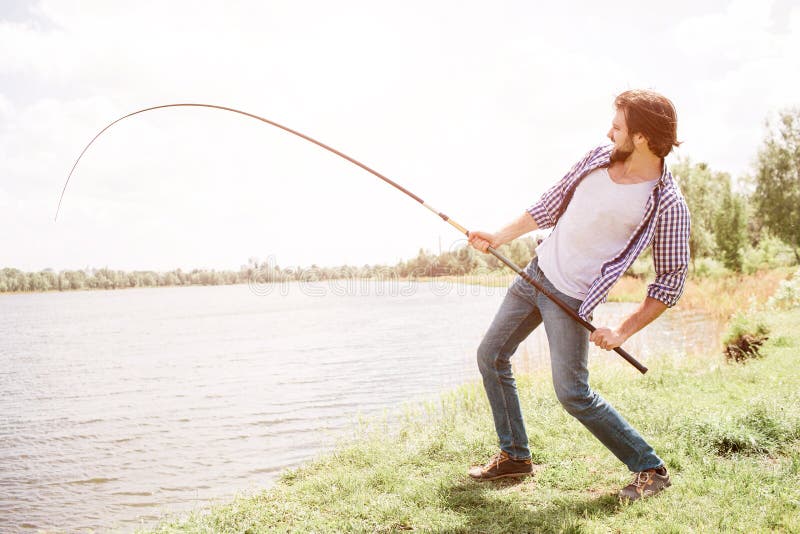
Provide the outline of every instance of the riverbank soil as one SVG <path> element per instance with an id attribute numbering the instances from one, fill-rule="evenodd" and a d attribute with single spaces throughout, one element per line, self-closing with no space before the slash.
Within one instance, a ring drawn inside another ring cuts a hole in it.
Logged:
<path id="1" fill-rule="evenodd" d="M 626 468 L 559 406 L 547 371 L 519 377 L 518 383 L 535 464 L 534 475 L 521 480 L 478 484 L 467 477 L 467 468 L 488 458 L 498 449 L 487 401 L 480 383 L 467 384 L 441 398 L 440 402 L 409 408 L 401 421 L 373 422 L 335 452 L 285 474 L 274 488 L 255 495 L 243 495 L 229 504 L 162 523 L 155 532 L 488 532 L 800 532 L 800 374 L 797 370 L 797 355 L 800 350 L 800 310 L 776 313 L 767 319 L 771 337 L 759 348 L 763 357 L 743 365 L 727 363 L 722 353 L 664 357 L 647 361 L 651 371 L 643 377 L 623 362 L 592 366 L 592 385 L 639 429 L 666 462 L 674 485 L 655 497 L 631 504 L 619 503 L 615 492 L 631 480 Z"/>

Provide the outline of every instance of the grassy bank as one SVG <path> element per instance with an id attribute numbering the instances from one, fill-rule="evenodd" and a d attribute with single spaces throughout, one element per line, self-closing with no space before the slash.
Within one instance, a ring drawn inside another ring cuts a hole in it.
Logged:
<path id="1" fill-rule="evenodd" d="M 441 402 L 409 409 L 402 421 L 392 421 L 390 434 L 378 422 L 351 443 L 343 444 L 336 452 L 285 474 L 274 488 L 157 527 L 156 532 L 395 532 L 411 530 L 430 532 L 800 532 L 800 381 L 796 355 L 800 346 L 800 310 L 773 314 L 769 320 L 773 335 L 764 348 L 765 358 L 742 365 L 725 364 L 721 355 L 675 360 L 666 357 L 650 362 L 651 372 L 641 377 L 622 362 L 594 365 L 591 383 L 646 436 L 670 467 L 674 485 L 658 497 L 631 505 L 619 504 L 614 492 L 630 480 L 625 468 L 557 404 L 548 373 L 519 377 L 519 387 L 536 466 L 535 475 L 519 482 L 473 483 L 465 474 L 468 465 L 482 461 L 496 451 L 496 441 L 484 392 L 478 383 L 468 384 L 442 397 Z"/>
<path id="2" fill-rule="evenodd" d="M 681 309 L 703 311 L 716 320 L 725 321 L 736 312 L 747 309 L 752 303 L 759 307 L 773 294 L 781 281 L 789 279 L 795 271 L 795 267 L 782 267 L 751 274 L 740 274 L 722 270 L 711 275 L 701 276 L 691 274 L 687 279 L 684 292 L 677 306 Z M 491 287 L 507 287 L 514 280 L 515 274 L 508 269 L 477 275 L 445 276 L 433 278 L 417 278 L 425 282 L 479 285 Z M 642 302 L 646 295 L 647 286 L 652 280 L 652 272 L 641 277 L 631 276 L 623 276 L 612 289 L 608 298 L 608 302 Z"/>
<path id="3" fill-rule="evenodd" d="M 690 275 L 687 279 L 683 294 L 676 307 L 686 309 L 704 311 L 717 320 L 726 321 L 732 314 L 747 309 L 752 303 L 760 307 L 774 293 L 780 282 L 791 277 L 795 269 L 786 267 L 749 274 L 728 273 L 702 277 Z M 645 296 L 649 280 L 625 275 L 611 290 L 608 300 L 612 302 L 641 302 Z"/>

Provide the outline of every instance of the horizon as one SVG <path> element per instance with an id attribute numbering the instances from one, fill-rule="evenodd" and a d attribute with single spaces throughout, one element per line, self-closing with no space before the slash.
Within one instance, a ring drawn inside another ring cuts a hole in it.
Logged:
<path id="1" fill-rule="evenodd" d="M 306 270 L 315 268 L 324 269 L 332 269 L 350 267 L 360 268 L 365 266 L 376 267 L 395 267 L 400 263 L 416 258 L 419 251 L 414 256 L 401 258 L 394 262 L 388 263 L 369 262 L 361 264 L 322 264 L 315 262 L 308 264 L 284 263 L 278 261 L 273 257 L 260 257 L 251 256 L 237 267 L 224 267 L 220 268 L 199 266 L 189 267 L 178 267 L 163 269 L 138 268 L 134 269 L 120 269 L 109 265 L 97 266 L 90 265 L 74 268 L 61 268 L 50 266 L 33 271 L 27 271 L 11 265 L 0 265 L 0 269 L 14 269 L 29 273 L 40 272 L 51 272 L 56 273 L 68 271 L 94 272 L 105 269 L 112 271 L 135 272 L 172 272 L 176 271 L 189 272 L 196 270 L 201 271 L 228 271 L 237 272 L 250 266 L 250 261 L 256 260 L 258 266 L 268 265 L 280 267 L 281 270 L 288 269 L 301 269 Z M 437 257 L 442 254 L 468 246 L 466 239 L 458 239 L 453 242 L 451 248 L 442 248 L 441 252 L 428 248 L 420 249 L 426 253 Z M 540 229 L 518 239 L 532 238 L 532 236 L 546 232 Z M 481 254 L 477 250 L 475 254 Z"/>

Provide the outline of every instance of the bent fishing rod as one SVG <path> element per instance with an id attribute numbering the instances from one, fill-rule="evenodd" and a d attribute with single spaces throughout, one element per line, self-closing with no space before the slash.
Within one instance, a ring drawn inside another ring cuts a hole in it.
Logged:
<path id="1" fill-rule="evenodd" d="M 97 133 L 93 139 L 86 145 L 76 160 L 69 173 L 60 196 L 54 220 L 57 219 L 68 184 L 78 164 L 91 145 L 107 130 L 122 120 L 148 111 L 176 107 L 188 107 L 209 108 L 232 112 L 256 119 L 299 137 L 335 154 L 365 170 L 412 198 L 469 238 L 469 231 L 445 214 L 436 209 L 416 195 L 385 176 L 353 158 L 307 135 L 255 114 L 228 107 L 210 104 L 192 103 L 175 103 L 149 107 L 132 112 L 117 119 L 110 123 Z M 528 283 L 534 287 L 565 312 L 570 317 L 592 333 L 597 328 L 582 318 L 560 299 L 548 291 L 521 268 L 497 250 L 490 246 L 487 251 L 512 270 Z M 612 349 L 643 374 L 647 372 L 647 368 L 620 347 Z"/>

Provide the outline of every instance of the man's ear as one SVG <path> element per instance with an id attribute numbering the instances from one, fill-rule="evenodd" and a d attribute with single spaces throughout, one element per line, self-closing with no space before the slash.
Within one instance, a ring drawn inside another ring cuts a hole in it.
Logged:
<path id="1" fill-rule="evenodd" d="M 646 137 L 642 133 L 637 133 L 632 136 L 633 143 L 636 148 L 649 148 Z"/>

